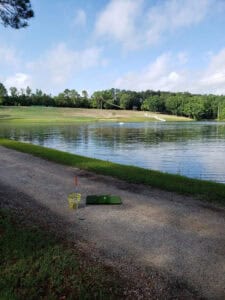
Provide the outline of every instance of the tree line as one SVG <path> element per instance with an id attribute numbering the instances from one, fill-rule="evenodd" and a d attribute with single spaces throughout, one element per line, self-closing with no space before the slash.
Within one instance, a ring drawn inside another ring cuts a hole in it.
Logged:
<path id="1" fill-rule="evenodd" d="M 157 91 L 148 90 L 139 92 L 127 90 L 112 89 L 96 91 L 90 96 L 88 94 L 85 90 L 80 93 L 73 89 L 71 90 L 67 89 L 55 96 L 45 93 L 38 89 L 34 92 L 29 87 L 19 90 L 15 87 L 11 87 L 8 92 L 2 83 L 0 83 L 0 104 L 8 106 L 29 106 L 33 105 L 63 107 L 89 108 L 110 109 L 140 110 L 145 111 L 149 111 L 188 117 L 198 120 L 211 119 L 225 119 L 225 96 L 221 95 L 215 95 L 211 94 L 207 95 L 193 94 L 187 92 L 183 93 L 179 92 L 175 93 L 171 92 Z"/>

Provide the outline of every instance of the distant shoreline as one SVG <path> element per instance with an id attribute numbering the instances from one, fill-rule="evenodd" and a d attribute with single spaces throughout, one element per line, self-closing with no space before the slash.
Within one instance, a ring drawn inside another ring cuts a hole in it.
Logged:
<path id="1" fill-rule="evenodd" d="M 193 121 L 193 119 L 171 115 L 162 114 L 153 112 L 140 111 L 126 110 L 88 109 L 76 108 L 65 108 L 38 106 L 0 106 L 0 122 L 21 123 L 63 123 L 94 122 L 102 121 L 113 122 L 154 122 L 163 120 L 168 121 Z"/>

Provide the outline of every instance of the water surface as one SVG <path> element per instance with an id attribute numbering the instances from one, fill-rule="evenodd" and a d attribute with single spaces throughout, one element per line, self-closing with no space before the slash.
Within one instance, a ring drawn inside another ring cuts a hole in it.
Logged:
<path id="1" fill-rule="evenodd" d="M 14 139 L 82 155 L 125 164 L 138 166 L 170 173 L 176 173 L 190 177 L 197 178 L 225 183 L 225 123 L 209 122 L 156 122 L 134 123 L 96 123 L 65 125 L 11 125 L 1 122 L 0 135 L 6 137 Z"/>

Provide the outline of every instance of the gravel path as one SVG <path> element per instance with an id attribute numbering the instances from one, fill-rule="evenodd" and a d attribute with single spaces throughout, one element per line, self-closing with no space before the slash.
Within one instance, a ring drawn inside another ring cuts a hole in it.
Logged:
<path id="1" fill-rule="evenodd" d="M 125 273 L 133 272 L 138 269 L 140 273 L 147 275 L 155 281 L 159 290 L 165 289 L 165 280 L 174 284 L 174 289 L 180 289 L 184 294 L 179 299 L 193 299 L 197 298 L 195 291 L 202 297 L 210 299 L 225 299 L 225 209 L 211 205 L 186 197 L 138 185 L 130 184 L 114 179 L 46 161 L 30 155 L 0 147 L 0 194 L 1 206 L 16 207 L 19 212 L 27 211 L 27 219 L 41 219 L 43 223 L 58 231 L 68 234 L 70 238 L 78 240 L 89 251 L 94 255 L 101 258 L 104 262 L 118 266 Z M 85 206 L 84 200 L 87 194 L 119 194 L 123 200 L 123 206 Z M 70 211 L 67 204 L 67 195 L 73 191 L 74 187 L 73 181 L 74 175 L 78 175 L 80 191 L 82 195 L 82 204 L 78 211 Z"/>

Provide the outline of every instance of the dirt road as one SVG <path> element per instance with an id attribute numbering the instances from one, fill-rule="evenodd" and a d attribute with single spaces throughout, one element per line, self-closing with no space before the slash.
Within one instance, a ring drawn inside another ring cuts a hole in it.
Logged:
<path id="1" fill-rule="evenodd" d="M 97 175 L 73 168 L 56 164 L 22 153 L 0 147 L 0 166 L 1 206 L 18 207 L 19 211 L 27 206 L 32 217 L 41 217 L 43 222 L 59 230 L 66 230 L 72 238 L 77 239 L 87 247 L 95 255 L 101 257 L 103 261 L 115 264 L 129 271 L 135 266 L 150 276 L 159 278 L 159 274 L 181 283 L 192 290 L 197 292 L 203 297 L 210 299 L 225 299 L 225 209 L 216 207 L 190 198 L 137 185 L 129 184 L 107 177 Z M 123 206 L 85 206 L 85 198 L 87 194 L 119 194 L 123 200 Z M 78 174 L 79 182 L 79 188 L 82 195 L 82 204 L 78 211 L 69 210 L 67 202 L 67 195 L 74 190 L 73 176 Z M 33 202 L 28 200 L 33 198 Z"/>

